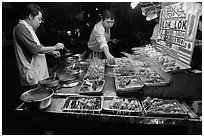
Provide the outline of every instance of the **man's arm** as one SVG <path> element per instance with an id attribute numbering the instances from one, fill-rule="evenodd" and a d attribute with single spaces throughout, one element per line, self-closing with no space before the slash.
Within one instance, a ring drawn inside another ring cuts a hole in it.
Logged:
<path id="1" fill-rule="evenodd" d="M 49 46 L 47 47 L 40 45 L 37 44 L 32 37 L 31 33 L 29 32 L 27 28 L 22 25 L 20 25 L 16 27 L 15 32 L 16 37 L 20 40 L 23 45 L 34 55 L 38 54 L 39 53 L 43 53 L 41 54 L 52 52 L 56 50 L 58 50 L 64 47 L 62 45 L 64 44 L 57 44 L 54 46 Z"/>

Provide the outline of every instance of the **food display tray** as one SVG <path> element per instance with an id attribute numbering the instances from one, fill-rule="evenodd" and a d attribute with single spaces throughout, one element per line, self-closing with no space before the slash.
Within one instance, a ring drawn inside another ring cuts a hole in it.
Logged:
<path id="1" fill-rule="evenodd" d="M 78 91 L 79 94 L 90 94 L 92 95 L 95 94 L 93 95 L 97 94 L 97 95 L 102 93 L 105 82 L 105 80 L 100 80 L 102 81 L 83 81 L 82 85 L 81 86 Z"/>
<path id="2" fill-rule="evenodd" d="M 176 100 L 169 100 L 154 98 L 146 98 L 148 99 L 144 100 L 141 101 L 142 107 L 145 113 L 145 115 L 150 116 L 173 117 L 183 117 L 187 115 L 187 113 L 183 108 L 181 104 Z"/>
<path id="3" fill-rule="evenodd" d="M 120 58 L 115 58 L 115 67 L 120 66 L 130 66 L 131 64 L 131 63 L 129 59 L 130 58 L 124 57 Z"/>
<path id="4" fill-rule="evenodd" d="M 164 72 L 179 72 L 183 70 L 189 69 L 191 68 L 190 65 L 188 65 L 178 59 L 174 58 L 171 56 L 167 54 L 161 54 L 163 55 L 153 57 L 154 59 Z"/>
<path id="5" fill-rule="evenodd" d="M 134 68 L 131 66 L 126 66 L 122 67 L 114 67 L 113 70 L 114 74 L 116 77 L 119 76 L 136 76 L 137 75 Z"/>
<path id="6" fill-rule="evenodd" d="M 98 78 L 93 78 L 95 77 L 91 76 L 91 74 L 89 71 L 89 68 L 86 74 L 83 79 L 83 80 L 94 81 L 99 81 L 103 79 L 104 77 L 105 68 L 104 67 L 100 73 L 99 71 Z M 96 74 L 92 74 L 92 75 L 94 75 Z"/>
<path id="7" fill-rule="evenodd" d="M 159 79 L 162 81 L 158 82 L 149 81 L 149 79 L 143 76 L 140 76 L 141 81 L 145 84 L 143 85 L 150 86 L 165 86 L 169 84 L 169 82 L 168 82 L 162 77 Z"/>
<path id="8" fill-rule="evenodd" d="M 134 56 L 131 60 L 131 64 L 134 66 L 145 66 L 143 67 L 148 66 L 150 66 L 149 63 L 145 62 L 142 58 L 138 59 L 134 59 Z"/>
<path id="9" fill-rule="evenodd" d="M 91 112 L 98 112 L 102 110 L 102 108 L 103 100 L 101 96 L 85 96 L 79 95 L 81 96 L 71 96 L 67 97 L 65 102 L 62 108 L 63 111 L 72 111 L 84 113 Z"/>
<path id="10" fill-rule="evenodd" d="M 142 113 L 142 108 L 140 103 L 138 99 L 134 98 L 130 98 L 114 97 L 104 97 L 102 109 L 103 108 L 106 112 L 115 114 L 134 115 L 142 115 L 143 111 Z M 129 106 L 129 110 L 128 108 Z"/>
<path id="11" fill-rule="evenodd" d="M 178 72 L 180 72 L 184 70 L 187 70 L 191 68 L 190 66 L 178 60 L 174 59 L 171 58 L 173 57 L 168 56 L 170 60 L 175 60 L 176 63 L 174 64 L 177 66 L 179 66 L 179 69 L 174 69 L 173 67 L 169 67 L 165 68 L 161 63 L 160 66 L 161 64 L 161 69 L 165 72 L 173 72 L 171 73 L 175 72 L 173 73 Z"/>
<path id="12" fill-rule="evenodd" d="M 132 91 L 140 89 L 144 86 L 140 79 L 136 76 L 132 77 L 128 77 L 122 76 L 120 77 L 116 77 L 115 79 L 115 83 L 116 91 L 124 91 L 129 92 L 127 91 Z M 122 81 L 126 80 L 124 79 L 128 80 L 127 85 L 126 84 L 123 86 L 119 86 L 121 85 L 120 80 Z"/>
<path id="13" fill-rule="evenodd" d="M 170 81 L 162 75 L 161 75 L 152 68 L 150 67 L 135 67 L 137 73 L 139 77 L 140 78 L 144 85 L 149 86 L 167 86 L 165 85 L 169 84 Z"/>

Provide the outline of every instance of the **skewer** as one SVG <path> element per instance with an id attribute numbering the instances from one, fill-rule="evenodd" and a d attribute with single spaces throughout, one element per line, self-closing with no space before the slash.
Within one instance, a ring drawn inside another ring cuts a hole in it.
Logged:
<path id="1" fill-rule="evenodd" d="M 69 51 L 64 45 L 64 49 L 69 53 Z"/>

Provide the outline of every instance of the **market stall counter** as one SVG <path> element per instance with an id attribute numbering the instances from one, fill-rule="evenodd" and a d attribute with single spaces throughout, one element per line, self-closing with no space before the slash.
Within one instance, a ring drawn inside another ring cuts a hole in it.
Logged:
<path id="1" fill-rule="evenodd" d="M 197 115 L 192 108 L 193 99 L 186 100 L 186 98 L 177 100 L 176 99 L 173 94 L 170 96 L 165 98 L 165 92 L 168 90 L 173 90 L 175 85 L 172 82 L 176 81 L 178 77 L 182 77 L 188 74 L 186 72 L 173 74 L 165 73 L 161 70 L 159 74 L 163 76 L 165 83 L 161 85 L 155 84 L 150 86 L 136 76 L 138 73 L 136 69 L 135 73 L 129 68 L 132 71 L 120 71 L 120 68 L 106 64 L 104 60 L 93 60 L 95 61 L 85 60 L 75 61 L 69 58 L 61 68 L 56 73 L 56 74 L 60 81 L 58 86 L 53 87 L 54 93 L 52 97 L 50 105 L 44 109 L 36 109 L 28 108 L 25 103 L 20 104 L 16 109 L 17 113 L 25 116 L 37 118 L 40 123 L 49 130 L 59 130 L 69 131 L 65 134 L 72 134 L 73 125 L 74 125 L 80 128 L 74 129 L 80 131 L 86 128 L 86 134 L 89 131 L 94 131 L 90 133 L 96 134 L 100 132 L 94 132 L 100 129 L 96 127 L 101 127 L 103 131 L 108 130 L 113 127 L 123 128 L 118 126 L 121 124 L 132 127 L 136 126 L 142 132 L 132 133 L 135 134 L 200 134 L 202 126 L 201 114 Z M 172 128 L 185 128 L 185 133 L 171 132 L 167 133 L 159 132 L 155 132 L 166 126 Z M 133 77 L 124 76 L 116 82 L 117 72 L 121 72 L 120 75 L 133 75 Z M 153 132 L 146 133 L 145 131 L 140 129 L 143 125 L 144 128 L 152 129 Z M 133 132 L 124 131 L 123 134 L 130 134 Z M 171 75 L 183 75 L 181 76 L 173 76 Z M 159 67 L 155 67 L 155 69 L 159 69 Z M 180 90 L 185 90 L 186 88 L 182 89 Z M 105 135 L 107 132 L 103 132 Z"/>

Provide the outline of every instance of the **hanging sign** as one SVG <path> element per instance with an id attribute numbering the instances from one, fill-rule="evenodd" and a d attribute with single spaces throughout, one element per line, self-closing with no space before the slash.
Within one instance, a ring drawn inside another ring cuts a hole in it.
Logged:
<path id="1" fill-rule="evenodd" d="M 178 3 L 170 5 L 163 5 L 161 10 L 160 17 L 159 26 L 158 39 L 159 39 L 157 43 L 159 48 L 181 61 L 189 65 L 190 65 L 193 51 L 194 50 L 194 46 L 197 29 L 198 23 L 199 18 L 202 12 L 202 8 L 200 4 L 199 3 L 185 2 L 181 2 L 183 3 Z"/>

